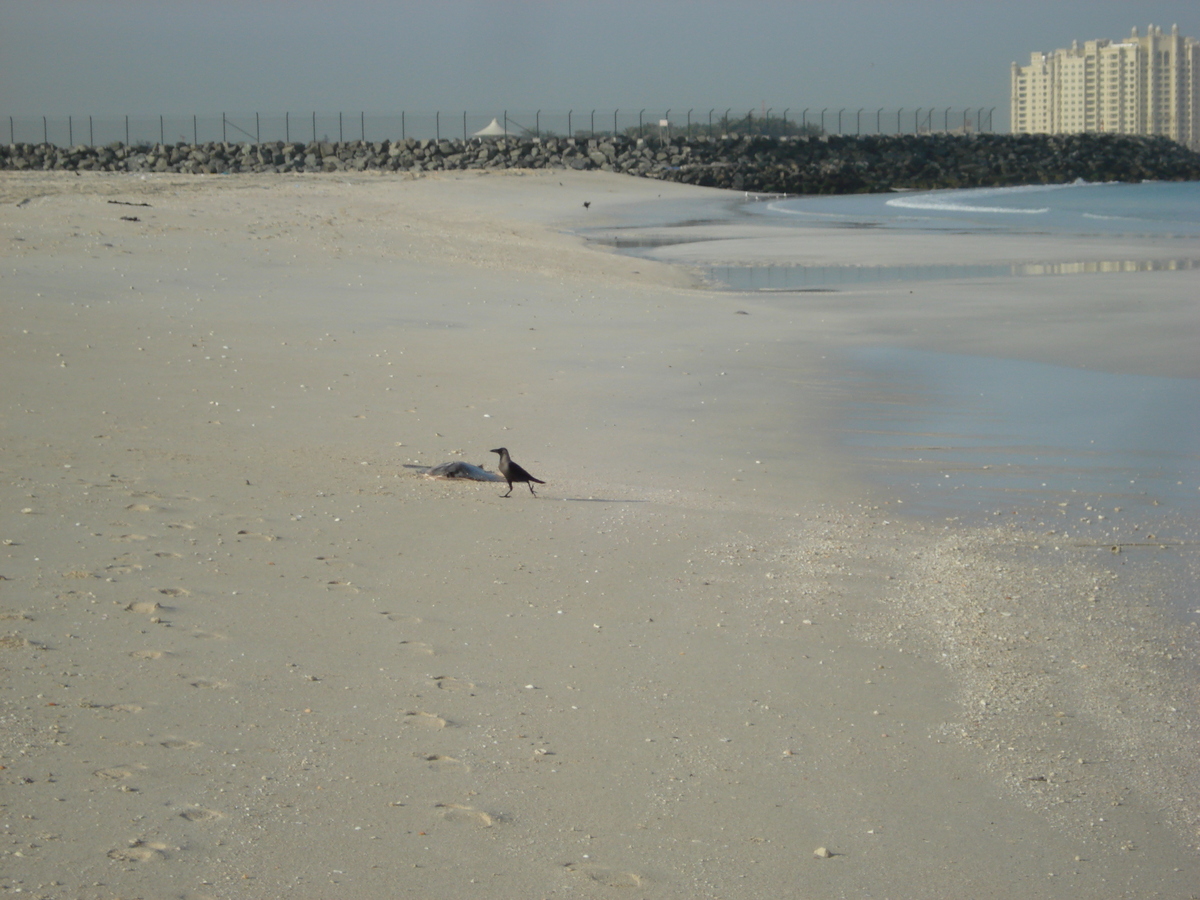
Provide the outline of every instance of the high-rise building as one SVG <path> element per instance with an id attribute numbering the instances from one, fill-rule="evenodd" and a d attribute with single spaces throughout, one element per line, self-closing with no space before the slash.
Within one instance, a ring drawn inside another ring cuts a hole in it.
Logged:
<path id="1" fill-rule="evenodd" d="M 1180 35 L 1176 25 L 1169 34 L 1151 25 L 1143 37 L 1135 26 L 1129 38 L 1121 41 L 1093 40 L 1051 53 L 1032 52 L 1029 66 L 1011 64 L 1011 130 L 1015 133 L 1055 133 L 1099 132 L 1166 136 L 1200 151 L 1200 41 Z"/>

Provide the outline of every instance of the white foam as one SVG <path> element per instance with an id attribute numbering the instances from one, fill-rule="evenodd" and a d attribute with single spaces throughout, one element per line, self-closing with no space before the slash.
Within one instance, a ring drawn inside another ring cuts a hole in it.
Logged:
<path id="1" fill-rule="evenodd" d="M 1044 185 L 1027 185 L 997 188 L 986 188 L 970 190 L 940 191 L 894 198 L 886 201 L 886 205 L 896 208 L 917 209 L 944 212 L 991 213 L 1000 214 L 1039 215 L 1050 212 L 1050 207 L 1002 207 L 978 204 L 970 201 L 994 197 L 1004 197 L 1061 190 L 1087 183 L 1078 181 L 1070 184 Z"/>
<path id="2" fill-rule="evenodd" d="M 1050 212 L 1050 207 L 1028 208 L 981 206 L 949 201 L 929 196 L 925 197 L 894 199 L 886 201 L 886 205 L 896 208 L 949 212 L 987 213 L 1006 214 L 1027 214 L 1038 215 Z"/>

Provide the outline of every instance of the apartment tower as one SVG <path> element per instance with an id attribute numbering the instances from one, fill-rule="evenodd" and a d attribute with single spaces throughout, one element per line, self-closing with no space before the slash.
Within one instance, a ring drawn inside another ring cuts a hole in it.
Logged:
<path id="1" fill-rule="evenodd" d="M 1200 41 L 1180 35 L 1176 25 L 1169 34 L 1151 25 L 1143 37 L 1135 26 L 1129 38 L 1122 41 L 1094 40 L 1049 53 L 1032 52 L 1029 66 L 1011 65 L 1011 132 L 1055 134 L 1097 132 L 1148 135 L 1164 135 L 1200 151 Z"/>

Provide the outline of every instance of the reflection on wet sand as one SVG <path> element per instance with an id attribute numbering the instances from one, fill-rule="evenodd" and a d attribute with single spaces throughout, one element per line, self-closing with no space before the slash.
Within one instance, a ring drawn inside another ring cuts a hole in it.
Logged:
<path id="1" fill-rule="evenodd" d="M 863 266 L 741 265 L 713 266 L 704 270 L 706 276 L 722 288 L 737 291 L 799 291 L 838 286 L 874 283 L 923 281 L 969 278 L 1051 276 L 1176 271 L 1185 271 L 1200 268 L 1200 257 L 1164 259 L 1082 260 L 1020 263 Z"/>

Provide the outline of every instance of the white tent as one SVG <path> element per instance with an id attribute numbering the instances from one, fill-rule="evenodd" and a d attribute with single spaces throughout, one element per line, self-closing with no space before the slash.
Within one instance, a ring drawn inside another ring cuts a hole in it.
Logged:
<path id="1" fill-rule="evenodd" d="M 504 127 L 500 124 L 496 118 L 493 118 L 491 122 L 484 128 L 474 133 L 475 137 L 492 137 L 505 136 L 507 133 Z"/>

